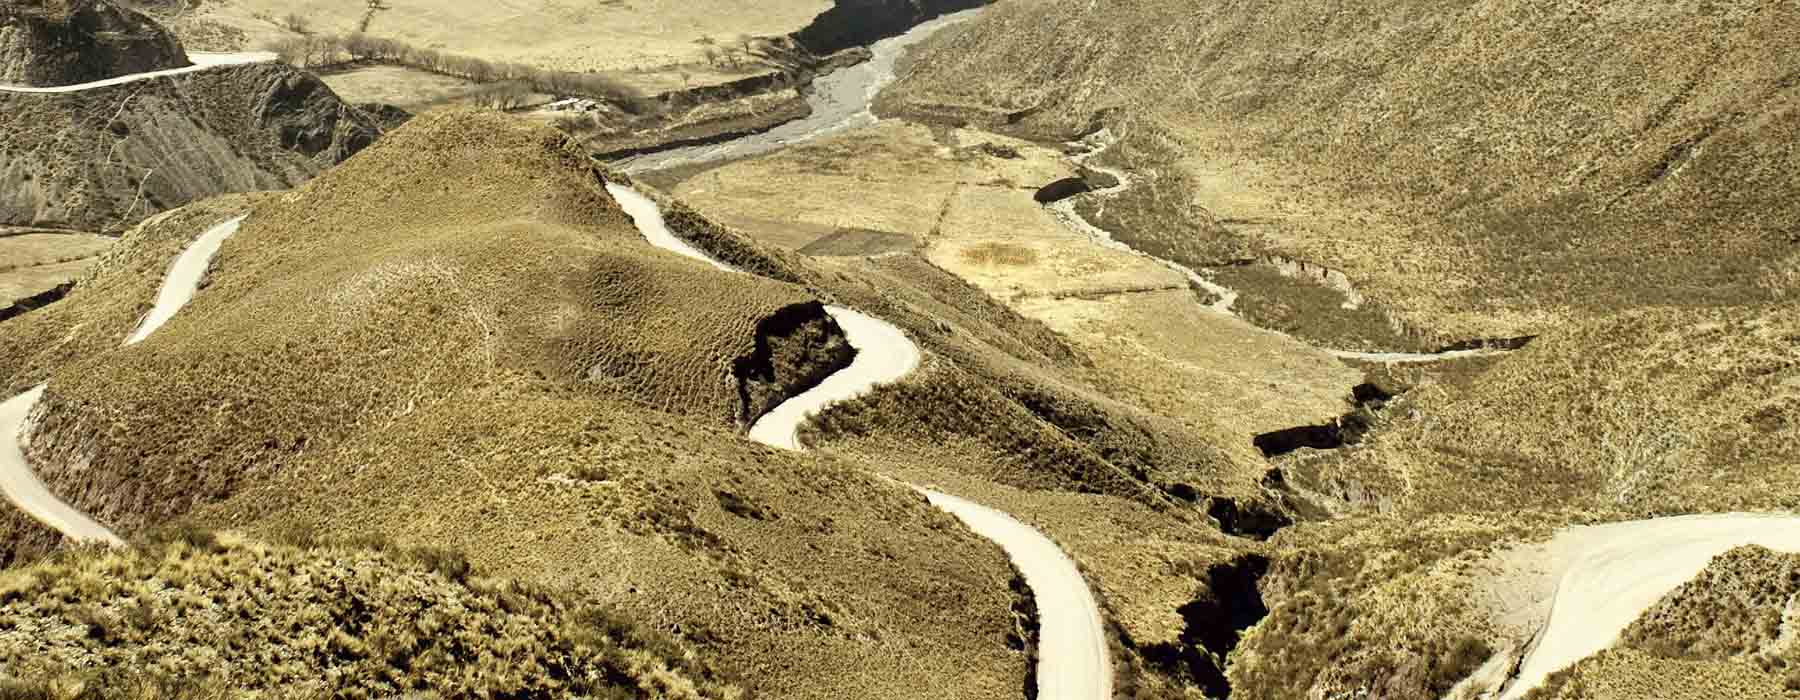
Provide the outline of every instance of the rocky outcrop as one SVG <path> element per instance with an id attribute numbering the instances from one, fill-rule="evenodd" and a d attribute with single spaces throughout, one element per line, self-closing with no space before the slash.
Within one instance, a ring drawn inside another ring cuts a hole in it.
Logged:
<path id="1" fill-rule="evenodd" d="M 901 34 L 920 23 L 942 15 L 989 4 L 990 0 L 838 0 L 834 6 L 819 15 L 806 27 L 789 36 L 815 56 L 823 56 L 850 48 L 867 45 L 879 40 Z"/>
<path id="2" fill-rule="evenodd" d="M 35 86 L 61 86 L 98 80 L 129 74 L 189 66 L 185 51 L 173 34 L 142 14 L 99 0 L 12 0 L 0 6 L 0 84 Z"/>
<path id="3" fill-rule="evenodd" d="M 754 352 L 735 360 L 733 370 L 738 381 L 742 410 L 740 420 L 746 427 L 781 403 L 813 387 L 833 373 L 849 365 L 855 354 L 842 330 L 817 301 L 785 307 L 757 323 Z"/>
<path id="4" fill-rule="evenodd" d="M 0 176 L 0 225 L 36 225 L 102 232 L 120 231 L 149 216 L 218 194 L 292 188 L 368 146 L 382 131 L 371 118 L 341 101 L 326 85 L 308 73 L 278 64 L 253 64 L 63 94 L 0 94 Z"/>

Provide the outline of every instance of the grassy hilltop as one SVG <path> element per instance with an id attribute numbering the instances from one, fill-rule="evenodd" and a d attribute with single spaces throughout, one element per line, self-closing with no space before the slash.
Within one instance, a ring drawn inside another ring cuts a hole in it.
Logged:
<path id="1" fill-rule="evenodd" d="M 1041 493 L 1031 517 L 1104 576 L 1117 604 L 1159 629 L 1203 588 L 1208 564 L 1247 546 L 1210 530 L 1208 497 L 1267 510 L 1260 465 L 1178 424 L 1107 396 L 1082 358 L 1049 331 L 915 256 L 827 263 L 770 249 L 669 202 L 672 226 L 752 274 L 730 275 L 649 246 L 601 187 L 611 175 L 555 131 L 497 115 L 453 111 L 423 115 L 332 171 L 290 192 L 217 199 L 150 219 L 116 245 L 63 303 L 6 322 L 0 376 L 15 389 L 50 380 L 29 449 L 40 475 L 71 503 L 133 538 L 175 521 L 242 531 L 253 541 L 279 540 L 294 530 L 464 551 L 476 574 L 548 586 L 674 636 L 753 691 L 789 697 L 1007 695 L 1021 686 L 1027 657 L 1010 568 L 998 550 L 884 475 L 927 481 L 986 498 Z M 844 357 L 819 302 L 842 303 L 899 323 L 928 353 L 920 375 L 840 411 L 814 435 L 817 453 L 772 452 L 739 436 L 747 420 Z M 201 229 L 240 211 L 250 217 L 222 249 L 200 294 L 144 344 L 116 348 L 159 281 L 164 260 Z M 54 540 L 13 514 L 2 522 L 11 556 L 27 561 Z M 1151 580 L 1131 573 L 1166 565 L 1172 550 L 1192 562 Z"/>

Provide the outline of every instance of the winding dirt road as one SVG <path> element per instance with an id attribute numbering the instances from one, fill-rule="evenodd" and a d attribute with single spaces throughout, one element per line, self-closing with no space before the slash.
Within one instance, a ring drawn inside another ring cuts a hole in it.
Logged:
<path id="1" fill-rule="evenodd" d="M 1697 576 L 1712 558 L 1737 546 L 1758 545 L 1783 552 L 1800 552 L 1800 516 L 1734 513 L 1682 516 L 1569 528 L 1559 533 L 1544 552 L 1551 558 L 1551 575 L 1558 577 L 1551 613 L 1521 663 L 1515 680 L 1500 695 L 1501 700 L 1515 700 L 1542 684 L 1548 676 L 1615 644 L 1621 632 L 1666 594 Z"/>
<path id="2" fill-rule="evenodd" d="M 94 541 L 117 545 L 123 541 L 107 528 L 73 508 L 51 493 L 31 469 L 24 453 L 24 438 L 31 409 L 44 393 L 45 385 L 39 386 L 0 404 L 0 490 L 9 501 L 35 519 L 75 541 Z M 239 217 L 214 226 L 190 243 L 177 257 L 166 274 L 154 305 L 135 331 L 122 345 L 127 346 L 140 342 L 164 324 L 193 297 L 211 260 L 224 240 L 237 231 L 244 217 Z"/>
<path id="3" fill-rule="evenodd" d="M 43 87 L 0 85 L 0 92 L 41 94 L 68 93 L 132 83 L 162 77 L 173 76 L 209 70 L 220 67 L 275 61 L 277 54 L 266 52 L 224 53 L 189 52 L 188 57 L 192 65 L 184 67 L 139 73 L 72 85 Z"/>
<path id="4" fill-rule="evenodd" d="M 1099 605 L 1074 562 L 1048 537 L 1002 512 L 957 497 L 914 485 L 933 505 L 956 516 L 975 533 L 998 544 L 1019 569 L 1036 600 L 1040 626 L 1037 696 L 1041 700 L 1106 700 L 1112 696 L 1111 657 Z M 826 310 L 839 324 L 856 353 L 850 365 L 827 377 L 821 383 L 775 407 L 752 425 L 748 437 L 773 448 L 803 450 L 797 436 L 800 425 L 830 404 L 862 396 L 878 386 L 900 380 L 920 365 L 921 352 L 902 330 L 881 320 L 844 307 L 826 306 Z M 610 184 L 607 189 L 633 219 L 648 242 L 686 257 L 701 259 L 724 271 L 738 271 L 711 258 L 672 234 L 653 200 L 627 187 Z"/>

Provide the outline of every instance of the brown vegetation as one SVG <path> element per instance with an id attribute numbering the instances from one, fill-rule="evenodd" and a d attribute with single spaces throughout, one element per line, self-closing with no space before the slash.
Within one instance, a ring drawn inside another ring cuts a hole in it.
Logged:
<path id="1" fill-rule="evenodd" d="M 613 77 L 597 73 L 582 73 L 548 70 L 515 63 L 496 63 L 473 57 L 445 53 L 434 49 L 421 49 L 401 41 L 358 34 L 345 36 L 315 35 L 279 41 L 269 47 L 282 61 L 301 68 L 314 68 L 358 62 L 375 62 L 401 65 L 481 83 L 516 84 L 537 92 L 565 96 L 582 96 L 605 100 L 634 111 L 641 108 L 639 92 Z"/>
<path id="2" fill-rule="evenodd" d="M 344 537 L 375 535 L 463 550 L 476 571 L 560 588 L 679 638 L 742 679 L 745 690 L 801 698 L 990 696 L 1018 688 L 1024 659 L 1004 645 L 1014 627 L 1005 556 L 908 491 L 837 459 L 769 451 L 738 435 L 742 403 L 733 360 L 755 355 L 757 325 L 780 309 L 817 299 L 803 287 L 748 275 L 729 275 L 649 246 L 601 187 L 605 172 L 558 133 L 497 116 L 450 111 L 419 116 L 357 158 L 292 192 L 263 198 L 218 256 L 205 288 L 177 317 L 142 344 L 113 350 L 111 333 L 151 296 L 172 251 L 123 253 L 65 303 L 9 321 L 3 339 L 19 338 L 23 382 L 49 374 L 52 394 L 31 445 L 35 466 L 57 492 L 121 532 L 138 533 L 183 514 L 210 526 L 250 523 L 265 537 L 297 526 Z M 173 248 L 216 218 L 196 211 L 184 236 L 171 229 L 141 240 Z M 777 384 L 801 355 L 771 346 Z"/>
<path id="3" fill-rule="evenodd" d="M 1738 547 L 1714 558 L 1697 578 L 1681 585 L 1644 614 L 1621 634 L 1622 644 L 1665 658 L 1732 660 L 1748 662 L 1766 672 L 1782 677 L 1788 691 L 1800 692 L 1800 644 L 1796 644 L 1794 625 L 1800 624 L 1800 555 L 1777 553 L 1762 547 Z"/>
<path id="4" fill-rule="evenodd" d="M 1774 297 L 1785 278 L 1771 270 L 1791 253 L 1796 203 L 1793 142 L 1797 105 L 1787 47 L 1800 46 L 1800 20 L 1791 4 L 1753 0 L 1610 9 L 1553 0 L 1411 2 L 1326 11 L 1318 3 L 1276 1 L 1204 6 L 1154 0 L 1098 6 L 1040 0 L 1009 0 L 942 42 L 885 98 L 889 109 L 1065 137 L 1105 123 L 1127 136 L 1126 146 L 1171 153 L 1169 158 L 1128 158 L 1166 219 L 1193 202 L 1219 202 L 1218 219 L 1240 215 L 1211 173 L 1257 188 L 1282 205 L 1269 223 L 1224 234 L 1199 222 L 1172 230 L 1204 247 L 1234 239 L 1345 270 L 1369 294 L 1417 325 L 1459 335 L 1514 335 L 1572 315 L 1658 304 L 1726 305 Z"/>
<path id="5" fill-rule="evenodd" d="M 568 595 L 536 586 L 472 576 L 465 559 L 445 549 L 400 549 L 379 540 L 271 545 L 188 528 L 162 534 L 130 548 L 80 550 L 0 573 L 0 636 L 36 644 L 0 643 L 0 695 L 10 698 L 133 698 L 234 697 L 245 691 L 277 697 L 375 697 L 422 692 L 445 696 L 731 699 L 743 695 L 684 644 Z"/>

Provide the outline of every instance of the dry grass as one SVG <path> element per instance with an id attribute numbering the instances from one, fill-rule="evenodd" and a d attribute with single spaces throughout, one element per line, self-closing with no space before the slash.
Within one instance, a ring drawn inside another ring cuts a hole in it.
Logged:
<path id="1" fill-rule="evenodd" d="M 389 3 L 362 26 L 368 6 L 355 0 L 306 0 L 296 3 L 267 0 L 239 0 L 229 3 L 208 3 L 198 7 L 198 17 L 247 30 L 253 44 L 294 34 L 279 25 L 279 17 L 295 12 L 311 20 L 311 32 L 344 35 L 361 31 L 497 62 L 516 62 L 547 69 L 579 71 L 671 68 L 676 64 L 704 64 L 702 36 L 729 43 L 736 35 L 775 36 L 798 30 L 831 4 L 820 0 L 786 0 L 750 4 L 740 0 L 705 0 L 680 4 L 663 2 L 605 2 L 577 4 L 540 0 L 504 5 L 472 5 L 454 0 L 430 0 Z"/>
<path id="2" fill-rule="evenodd" d="M 1032 265 L 1038 261 L 1038 254 L 1031 249 L 1020 245 L 994 242 L 989 242 L 962 249 L 960 254 L 968 262 L 976 265 L 1020 267 Z"/>
<path id="3" fill-rule="evenodd" d="M 1458 634 L 1490 639 L 1492 619 L 1471 600 L 1470 568 L 1481 544 L 1577 520 L 1712 510 L 1794 508 L 1800 466 L 1793 289 L 1796 180 L 1794 67 L 1781 48 L 1800 46 L 1793 5 L 1756 0 L 1631 7 L 1551 0 L 1411 2 L 1364 5 L 1263 1 L 1206 5 L 1155 0 L 1109 3 L 1006 0 L 961 32 L 944 35 L 883 100 L 885 110 L 1062 139 L 1104 123 L 1125 138 L 1108 159 L 1135 172 L 1142 188 L 1088 212 L 1132 244 L 1193 264 L 1276 254 L 1342 269 L 1370 303 L 1361 321 L 1277 280 L 1238 275 L 1245 313 L 1324 342 L 1431 345 L 1471 337 L 1545 333 L 1527 349 L 1477 371 L 1425 377 L 1385 415 L 1372 443 L 1322 457 L 1283 460 L 1287 480 L 1361 516 L 1284 537 L 1266 596 L 1272 616 L 1248 635 L 1232 670 L 1234 697 L 1437 697 L 1484 653 Z M 1603 655 L 1565 676 L 1546 698 L 1783 697 L 1782 680 L 1739 661 L 1662 659 L 1632 649 Z M 1693 626 L 1737 593 L 1691 607 Z M 1722 622 L 1715 631 L 1736 640 L 1739 624 Z M 1758 603 L 1756 630 L 1770 618 Z"/>
<path id="4" fill-rule="evenodd" d="M 1776 677 L 1759 671 L 1753 666 L 1729 661 L 1675 660 L 1657 657 L 1632 649 L 1616 649 L 1603 652 L 1551 677 L 1545 686 L 1527 695 L 1530 700 L 1707 700 L 1726 697 L 1747 700 L 1789 700 L 1794 693 Z"/>
<path id="5" fill-rule="evenodd" d="M 370 697 L 423 692 L 448 697 L 474 696 L 729 699 L 743 696 L 683 643 L 563 593 L 502 580 L 472 578 L 461 555 L 438 549 L 399 550 L 379 542 L 304 546 L 271 545 L 189 529 L 127 549 L 76 551 L 0 574 L 0 673 L 9 679 L 0 694 L 10 698 L 237 697 L 246 692 L 284 697 Z"/>
<path id="6" fill-rule="evenodd" d="M 1441 516 L 1405 522 L 1368 517 L 1293 528 L 1278 537 L 1279 552 L 1262 584 L 1262 597 L 1270 616 L 1246 634 L 1228 670 L 1234 697 L 1278 699 L 1292 697 L 1297 689 L 1311 688 L 1328 696 L 1380 692 L 1386 697 L 1425 700 L 1442 697 L 1456 682 L 1488 658 L 1495 629 L 1475 602 L 1468 572 L 1494 542 L 1526 536 L 1535 528 L 1500 517 Z"/>
<path id="7" fill-rule="evenodd" d="M 1546 320 L 1619 307 L 1671 303 L 1726 304 L 1772 296 L 1770 266 L 1791 244 L 1795 197 L 1793 140 L 1796 110 L 1792 66 L 1777 57 L 1800 40 L 1793 5 L 1762 0 L 1678 3 L 1653 10 L 1534 0 L 1488 3 L 1420 1 L 1329 12 L 1317 3 L 1268 1 L 1203 7 L 1149 0 L 1096 7 L 1045 0 L 1009 0 L 936 47 L 889 99 L 901 110 L 1003 124 L 1005 115 L 1030 109 L 1019 127 L 1067 135 L 1100 119 L 1137 130 L 1134 139 L 1168 145 L 1178 159 L 1144 159 L 1172 195 L 1162 210 L 1208 199 L 1199 176 L 1242 160 L 1239 172 L 1278 199 L 1296 200 L 1293 218 L 1247 234 L 1251 242 L 1347 271 L 1365 290 L 1418 326 L 1457 335 L 1492 335 L 1547 326 Z M 1180 233 L 1208 237 L 1208 230 L 1189 227 Z"/>
<path id="8" fill-rule="evenodd" d="M 1786 677 L 1792 691 L 1800 691 L 1800 648 L 1795 645 L 1795 626 L 1800 610 L 1794 603 L 1800 592 L 1800 555 L 1780 554 L 1761 547 L 1739 547 L 1714 558 L 1698 577 L 1673 590 L 1621 634 L 1623 644 L 1666 658 L 1708 659 L 1748 661 L 1764 671 Z"/>
<path id="9" fill-rule="evenodd" d="M 356 66 L 347 70 L 320 72 L 320 79 L 344 100 L 353 104 L 377 102 L 391 104 L 417 113 L 422 108 L 468 102 L 479 96 L 480 88 L 476 83 L 463 79 L 400 66 L 385 65 Z"/>
<path id="10" fill-rule="evenodd" d="M 836 460 L 771 451 L 742 439 L 736 359 L 755 355 L 760 321 L 815 296 L 800 286 L 748 275 L 727 275 L 647 245 L 600 185 L 606 174 L 556 132 L 495 115 L 446 112 L 419 117 L 357 158 L 292 192 L 262 199 L 218 256 L 208 284 L 176 318 L 141 345 L 113 351 L 108 323 L 128 326 L 180 242 L 217 219 L 188 210 L 146 227 L 139 241 L 164 247 L 116 254 L 140 271 L 105 266 L 68 304 L 7 323 L 28 351 L 13 380 L 31 381 L 57 367 L 33 447 L 35 465 L 57 492 L 122 532 L 137 532 L 185 513 L 210 525 L 253 524 L 259 535 L 277 535 L 291 528 L 458 548 L 479 571 L 554 586 L 678 637 L 742 678 L 746 690 L 800 698 L 987 696 L 1016 690 L 1025 662 L 1004 643 L 1014 625 L 1005 556 L 908 491 Z M 781 279 L 814 273 L 744 244 L 719 244 L 726 257 Z M 801 367 L 793 352 L 771 345 L 770 367 Z M 704 223 L 676 208 L 678 226 Z"/>
<path id="11" fill-rule="evenodd" d="M 1800 589 L 1800 556 L 1776 553 L 1761 547 L 1739 547 L 1718 556 L 1695 578 L 1668 594 L 1622 633 L 1618 648 L 1595 655 L 1558 674 L 1530 696 L 1535 700 L 1572 700 L 1651 697 L 1677 699 L 1711 697 L 1790 698 L 1800 691 L 1800 657 L 1794 641 L 1795 595 Z"/>
<path id="12" fill-rule="evenodd" d="M 1793 485 L 1797 482 L 1800 392 L 1793 314 L 1782 306 L 1723 310 L 1661 309 L 1625 313 L 1545 337 L 1502 361 L 1459 392 L 1440 385 L 1413 392 L 1417 417 L 1394 421 L 1371 444 L 1320 470 L 1322 482 L 1379 493 L 1393 510 L 1409 513 L 1563 506 L 1637 515 L 1797 507 Z"/>

